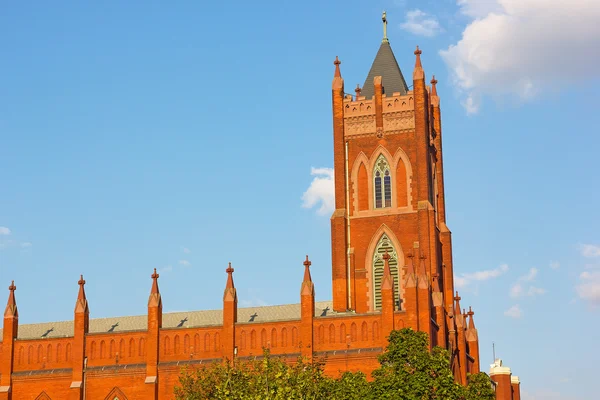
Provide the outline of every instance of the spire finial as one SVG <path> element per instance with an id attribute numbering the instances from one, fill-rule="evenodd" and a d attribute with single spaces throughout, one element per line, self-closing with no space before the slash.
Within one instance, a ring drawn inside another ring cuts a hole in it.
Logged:
<path id="1" fill-rule="evenodd" d="M 341 77 L 340 66 L 341 62 L 338 57 L 337 55 L 336 58 L 334 62 L 335 68 L 334 78 L 335 77 Z"/>
<path id="2" fill-rule="evenodd" d="M 304 282 L 310 282 L 312 281 L 310 273 L 310 267 L 312 263 L 310 261 L 308 255 L 306 255 L 306 259 L 303 263 L 304 267 L 305 265 Z"/>
<path id="3" fill-rule="evenodd" d="M 16 287 L 13 280 L 10 285 L 9 288 L 9 296 L 4 316 L 6 317 L 9 316 L 18 317 L 18 313 L 16 304 L 15 293 Z"/>
<path id="4" fill-rule="evenodd" d="M 461 298 L 459 295 L 457 290 L 454 298 L 455 302 L 455 312 L 456 314 L 460 314 L 461 313 L 460 302 Z"/>
<path id="5" fill-rule="evenodd" d="M 421 60 L 420 55 L 421 57 L 422 52 L 419 48 L 419 46 L 416 46 L 416 50 L 414 52 L 416 59 L 415 68 L 417 68 L 422 67 Z"/>
<path id="6" fill-rule="evenodd" d="M 358 98 L 361 94 L 362 89 L 361 89 L 359 84 L 357 84 L 357 86 L 355 90 L 356 96 L 356 100 L 358 100 Z"/>
<path id="7" fill-rule="evenodd" d="M 431 82 L 432 86 L 432 96 L 437 96 L 437 92 L 436 85 L 438 82 L 435 78 L 435 74 L 434 76 L 433 74 Z"/>
<path id="8" fill-rule="evenodd" d="M 234 269 L 231 265 L 231 261 L 230 263 L 229 261 L 228 266 L 225 272 L 228 274 L 226 286 L 226 289 L 229 289 L 234 288 L 233 277 L 232 275 L 234 271 Z"/>
<path id="9" fill-rule="evenodd" d="M 469 312 L 466 314 L 470 317 L 469 322 L 468 328 L 470 329 L 474 329 L 475 328 L 474 323 L 474 318 L 473 320 L 474 313 L 472 310 L 471 306 L 469 306 Z"/>
<path id="10" fill-rule="evenodd" d="M 157 280 L 159 277 L 159 275 L 156 268 L 154 268 L 154 271 L 151 277 L 153 280 L 152 288 L 151 290 L 151 294 L 155 294 L 159 293 Z"/>
<path id="11" fill-rule="evenodd" d="M 83 275 L 80 275 L 80 278 L 78 282 L 79 287 L 78 300 L 85 300 L 86 298 L 84 288 L 84 286 L 86 282 L 83 278 Z"/>
<path id="12" fill-rule="evenodd" d="M 382 17 L 383 27 L 383 36 L 382 43 L 388 43 L 389 41 L 387 35 L 387 16 L 386 11 L 383 11 Z"/>

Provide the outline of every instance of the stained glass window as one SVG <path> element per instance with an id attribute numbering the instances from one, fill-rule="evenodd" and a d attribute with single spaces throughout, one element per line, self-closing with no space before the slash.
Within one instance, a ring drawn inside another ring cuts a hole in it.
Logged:
<path id="1" fill-rule="evenodd" d="M 381 287 L 384 269 L 384 263 L 383 256 L 387 250 L 390 257 L 389 262 L 390 270 L 394 280 L 394 289 L 395 309 L 400 309 L 400 297 L 398 269 L 398 257 L 395 249 L 391 241 L 387 235 L 383 234 L 378 243 L 373 258 L 373 278 L 374 300 L 375 309 L 381 309 Z"/>
<path id="2" fill-rule="evenodd" d="M 380 155 L 375 165 L 374 176 L 374 186 L 375 208 L 391 207 L 392 190 L 391 189 L 391 178 L 389 165 L 386 159 L 383 155 Z"/>

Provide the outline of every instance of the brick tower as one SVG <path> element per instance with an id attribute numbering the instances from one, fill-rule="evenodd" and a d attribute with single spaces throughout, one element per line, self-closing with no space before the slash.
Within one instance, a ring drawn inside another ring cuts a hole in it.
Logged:
<path id="1" fill-rule="evenodd" d="M 386 33 L 387 19 L 383 14 L 384 37 L 363 86 L 355 88 L 356 96 L 346 94 L 339 61 L 336 57 L 332 91 L 333 115 L 335 190 L 335 210 L 331 218 L 332 251 L 333 309 L 338 312 L 352 310 L 359 314 L 380 311 L 383 299 L 382 290 L 387 252 L 389 269 L 393 279 L 392 286 L 395 312 L 406 312 L 402 323 L 430 334 L 432 345 L 447 346 L 446 310 L 453 309 L 453 278 L 451 234 L 446 225 L 444 197 L 440 110 L 435 78 L 427 86 L 418 46 L 414 53 L 416 57 L 411 91 L 408 87 L 391 47 Z"/>

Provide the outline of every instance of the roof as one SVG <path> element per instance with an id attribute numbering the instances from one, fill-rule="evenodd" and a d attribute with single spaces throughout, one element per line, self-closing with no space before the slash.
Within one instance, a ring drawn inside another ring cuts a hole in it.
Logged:
<path id="1" fill-rule="evenodd" d="M 362 88 L 361 95 L 369 99 L 374 96 L 374 86 L 373 81 L 376 76 L 381 76 L 384 93 L 390 96 L 395 92 L 400 92 L 402 96 L 407 94 L 408 89 L 407 85 L 390 45 L 388 41 L 383 41 L 377 53 L 374 61 Z"/>
<path id="2" fill-rule="evenodd" d="M 301 315 L 301 309 L 300 304 L 288 304 L 284 305 L 238 308 L 238 324 L 245 323 L 258 323 L 282 321 L 300 319 Z M 163 329 L 176 328 L 186 328 L 212 326 L 218 326 L 222 324 L 222 310 L 206 310 L 202 311 L 174 312 L 163 314 Z M 74 333 L 74 321 L 62 321 L 58 322 L 52 322 L 18 325 L 18 339 L 30 339 L 72 337 Z M 134 331 L 147 331 L 147 315 L 90 319 L 89 333 L 100 333 Z M 333 315 L 331 301 L 315 302 L 315 317 Z M 2 329 L 0 329 L 0 340 L 2 337 Z"/>

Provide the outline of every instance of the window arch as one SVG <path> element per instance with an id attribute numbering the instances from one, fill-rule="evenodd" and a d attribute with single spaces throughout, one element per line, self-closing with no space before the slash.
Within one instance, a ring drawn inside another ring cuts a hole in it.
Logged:
<path id="1" fill-rule="evenodd" d="M 374 202 L 375 208 L 392 207 L 392 198 L 391 175 L 390 166 L 387 160 L 383 154 L 381 154 L 376 161 L 373 173 Z"/>
<path id="2" fill-rule="evenodd" d="M 381 309 L 381 287 L 384 269 L 384 263 L 383 256 L 386 252 L 390 255 L 389 264 L 390 269 L 394 282 L 394 292 L 395 306 L 399 308 L 400 293 L 399 288 L 398 265 L 398 256 L 392 242 L 386 234 L 384 233 L 377 244 L 373 257 L 373 274 L 374 296 L 374 303 L 375 309 Z"/>

